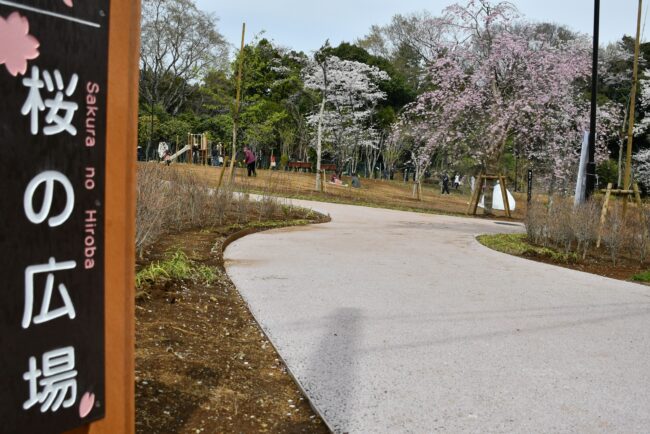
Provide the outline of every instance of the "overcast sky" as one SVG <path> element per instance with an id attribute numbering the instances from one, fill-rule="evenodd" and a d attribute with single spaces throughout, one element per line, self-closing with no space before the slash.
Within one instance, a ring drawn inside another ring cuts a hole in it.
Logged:
<path id="1" fill-rule="evenodd" d="M 352 42 L 365 34 L 372 24 L 388 24 L 393 15 L 399 13 L 404 14 L 425 9 L 437 15 L 454 0 L 330 0 L 326 1 L 292 0 L 196 0 L 199 7 L 203 10 L 214 12 L 220 19 L 218 26 L 221 33 L 234 45 L 239 46 L 242 21 L 247 23 L 247 41 L 251 40 L 254 35 L 264 30 L 266 37 L 286 47 L 309 52 L 318 49 L 328 37 L 333 46 L 342 41 Z M 548 21 L 567 25 L 574 30 L 591 34 L 593 27 L 593 0 L 512 0 L 527 19 L 534 21 Z M 632 35 L 635 31 L 637 2 L 632 0 L 601 0 L 601 43 L 618 40 L 624 33 Z"/>

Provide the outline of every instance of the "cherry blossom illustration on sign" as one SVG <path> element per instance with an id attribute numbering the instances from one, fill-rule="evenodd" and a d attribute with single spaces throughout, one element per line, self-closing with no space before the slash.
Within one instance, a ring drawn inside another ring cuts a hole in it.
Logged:
<path id="1" fill-rule="evenodd" d="M 95 402 L 95 395 L 87 391 L 82 397 L 79 406 L 79 415 L 82 419 L 88 416 L 92 410 L 94 406 Z"/>
<path id="2" fill-rule="evenodd" d="M 5 19 L 0 15 L 0 48 L 0 64 L 4 64 L 8 72 L 13 76 L 24 75 L 27 69 L 27 61 L 36 59 L 40 54 L 38 49 L 40 45 L 39 41 L 33 36 L 29 34 L 29 23 L 26 17 L 22 16 L 18 12 L 14 12 Z"/>

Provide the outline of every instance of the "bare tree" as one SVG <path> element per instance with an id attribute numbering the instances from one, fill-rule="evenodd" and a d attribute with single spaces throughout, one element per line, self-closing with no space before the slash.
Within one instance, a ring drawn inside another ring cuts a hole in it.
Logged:
<path id="1" fill-rule="evenodd" d="M 193 0 L 143 0 L 141 53 L 140 57 L 141 75 L 140 89 L 143 99 L 151 106 L 158 105 L 173 114 L 177 113 L 187 97 L 193 83 L 202 78 L 208 71 L 226 66 L 228 59 L 228 50 L 227 43 L 216 28 L 217 18 L 212 14 L 199 10 Z"/>

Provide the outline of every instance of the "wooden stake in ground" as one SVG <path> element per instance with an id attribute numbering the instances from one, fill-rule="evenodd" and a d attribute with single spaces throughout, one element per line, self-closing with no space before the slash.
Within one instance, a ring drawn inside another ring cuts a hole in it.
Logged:
<path id="1" fill-rule="evenodd" d="M 476 215 L 478 204 L 480 200 L 480 193 L 483 187 L 481 183 L 482 179 L 482 174 L 479 174 L 474 183 L 474 191 L 472 192 L 467 212 L 468 215 Z"/>
<path id="2" fill-rule="evenodd" d="M 619 195 L 624 197 L 623 207 L 623 216 L 625 216 L 627 203 L 633 195 L 639 211 L 638 212 L 643 213 L 643 204 L 641 200 L 640 192 L 637 183 L 635 182 L 632 190 L 612 189 L 612 183 L 609 183 L 607 188 L 605 191 L 605 198 L 602 209 L 600 218 L 596 248 L 599 248 L 601 244 L 602 235 L 606 221 L 606 218 L 609 206 L 610 197 L 613 195 Z"/>
<path id="3" fill-rule="evenodd" d="M 627 207 L 628 201 L 633 195 L 638 206 L 639 212 L 643 212 L 643 207 L 638 189 L 638 185 L 634 182 L 633 189 L 630 189 L 631 181 L 632 148 L 634 131 L 636 92 L 638 84 L 638 67 L 640 51 L 641 26 L 642 6 L 642 0 L 639 0 L 638 4 L 637 25 L 633 70 L 633 80 L 630 97 L 627 142 L 626 162 L 624 178 L 622 188 L 617 190 L 612 190 L 612 184 L 609 182 L 606 192 L 600 219 L 596 247 L 600 247 L 611 195 L 621 195 L 624 197 L 623 204 L 623 217 L 627 212 Z"/>
<path id="4" fill-rule="evenodd" d="M 507 194 L 507 187 L 506 180 L 505 176 L 500 175 L 500 179 L 501 189 L 503 204 L 504 202 L 504 209 L 506 214 L 510 219 L 511 217 L 511 212 L 509 204 L 509 200 Z"/>
<path id="5" fill-rule="evenodd" d="M 191 134 L 189 131 L 187 134 L 187 145 L 188 149 L 186 153 L 186 164 L 191 164 L 192 148 Z"/>
<path id="6" fill-rule="evenodd" d="M 602 236 L 602 231 L 606 220 L 606 216 L 608 209 L 609 202 L 612 191 L 612 183 L 609 183 L 606 192 L 600 219 L 597 242 L 596 244 L 596 248 L 600 248 Z"/>
<path id="7" fill-rule="evenodd" d="M 232 156 L 229 169 L 229 181 L 232 181 L 234 173 L 234 166 L 236 158 L 237 146 L 237 132 L 239 117 L 241 93 L 241 88 L 243 65 L 245 53 L 244 51 L 245 33 L 246 26 L 243 22 L 242 29 L 242 34 L 241 43 L 239 64 L 238 68 L 237 85 L 236 97 L 233 118 L 233 127 L 232 150 Z M 221 183 L 221 179 L 220 178 L 219 187 Z"/>

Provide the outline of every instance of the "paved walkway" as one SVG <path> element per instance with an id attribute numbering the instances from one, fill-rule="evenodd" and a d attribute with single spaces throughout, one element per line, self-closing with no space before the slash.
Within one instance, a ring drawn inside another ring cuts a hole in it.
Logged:
<path id="1" fill-rule="evenodd" d="M 621 282 L 499 254 L 476 243 L 475 234 L 519 231 L 523 228 L 486 221 L 330 204 L 299 202 L 332 216 L 330 224 L 270 231 L 246 237 L 231 245 L 226 251 L 227 271 L 311 400 L 337 433 L 521 432 L 595 432 L 650 433 L 650 288 Z"/>

